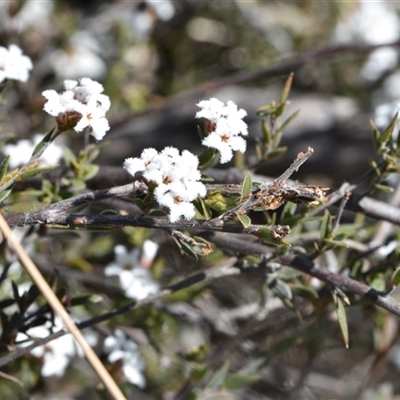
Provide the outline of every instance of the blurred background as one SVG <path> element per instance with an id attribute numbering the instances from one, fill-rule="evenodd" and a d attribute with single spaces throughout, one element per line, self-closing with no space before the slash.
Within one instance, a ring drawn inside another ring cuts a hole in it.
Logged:
<path id="1" fill-rule="evenodd" d="M 246 159 L 249 166 L 255 162 L 254 140 L 261 135 L 261 120 L 256 114 L 258 107 L 274 99 L 279 101 L 281 90 L 290 73 L 294 72 L 289 111 L 301 110 L 300 114 L 284 133 L 282 143 L 289 151 L 257 169 L 256 173 L 274 177 L 284 171 L 298 152 L 312 146 L 316 152 L 294 177 L 305 182 L 338 188 L 342 182 L 355 180 L 368 169 L 370 160 L 375 157 L 369 120 L 373 119 L 378 127 L 385 127 L 398 110 L 400 99 L 399 47 L 400 43 L 400 1 L 265 1 L 196 1 L 184 0 L 112 1 L 98 0 L 76 1 L 0 1 L 0 45 L 18 44 L 33 61 L 34 67 L 29 82 L 12 87 L 7 91 L 1 111 L 3 133 L 14 132 L 16 141 L 49 131 L 55 122 L 41 110 L 45 100 L 40 93 L 47 89 L 62 90 L 62 80 L 86 77 L 102 82 L 113 106 L 107 115 L 111 128 L 106 137 L 107 143 L 96 162 L 102 166 L 121 166 L 125 158 L 137 156 L 149 145 L 159 150 L 170 145 L 199 154 L 201 150 L 194 117 L 200 100 L 216 97 L 223 101 L 232 100 L 247 111 L 250 134 Z M 294 314 L 273 299 L 267 319 L 257 320 L 254 310 L 239 312 L 243 306 L 259 300 L 259 286 L 232 279 L 199 288 L 181 308 L 173 302 L 135 314 L 132 318 L 151 338 L 142 347 L 146 364 L 147 387 L 140 392 L 133 387 L 129 389 L 134 399 L 400 399 L 400 347 L 397 343 L 397 320 L 367 304 L 349 307 L 350 349 L 344 348 L 336 320 L 323 308 L 311 311 L 306 303 L 299 304 L 303 322 L 299 324 Z M 60 380 L 42 380 L 31 371 L 28 385 L 14 398 L 27 398 L 26 388 L 32 387 L 33 399 L 74 399 L 99 398 L 87 387 L 90 378 L 73 381 L 83 366 L 79 364 Z M 213 386 L 189 377 L 188 369 L 201 365 L 213 376 L 223 375 L 224 362 L 229 360 L 232 370 L 249 377 L 245 384 L 230 387 L 223 379 Z M 159 235 L 155 241 L 167 243 L 163 258 L 169 269 L 163 276 L 164 283 L 194 270 L 197 266 L 168 249 L 172 242 Z M 69 246 L 99 270 L 110 260 L 111 254 L 86 253 L 83 244 L 92 242 L 92 237 L 83 236 L 84 242 Z M 73 150 L 82 148 L 84 137 L 73 132 L 63 139 Z M 99 187 L 110 187 L 116 183 L 128 182 L 128 178 L 104 174 Z M 130 232 L 130 245 L 144 244 Z M 126 326 L 131 323 L 128 316 L 113 322 Z M 115 306 L 112 297 L 109 291 L 106 306 Z M 160 360 L 165 356 L 167 360 L 163 371 Z M 261 375 L 251 383 L 254 371 Z M 195 297 L 205 291 L 211 295 Z"/>

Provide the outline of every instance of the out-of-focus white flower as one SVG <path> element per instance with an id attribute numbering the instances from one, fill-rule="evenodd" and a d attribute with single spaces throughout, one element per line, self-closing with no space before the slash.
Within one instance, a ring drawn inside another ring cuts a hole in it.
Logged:
<path id="1" fill-rule="evenodd" d="M 107 69 L 105 63 L 99 55 L 101 49 L 95 37 L 90 32 L 84 31 L 79 31 L 73 35 L 69 41 L 69 45 L 66 50 L 60 49 L 53 52 L 49 57 L 49 63 L 53 68 L 58 78 L 63 79 L 68 78 L 77 79 L 82 76 L 87 76 L 93 79 L 101 79 L 106 73 Z"/>
<path id="2" fill-rule="evenodd" d="M 83 353 L 75 343 L 73 336 L 69 334 L 63 336 L 47 343 L 43 346 L 39 346 L 30 351 L 33 356 L 43 358 L 43 363 L 41 371 L 41 375 L 44 377 L 53 376 L 63 376 L 68 365 L 71 359 L 76 356 L 83 357 Z M 25 333 L 18 333 L 16 340 L 16 342 L 32 338 L 37 339 L 45 338 L 51 334 L 52 323 L 48 322 L 43 326 L 38 326 L 30 329 Z M 98 339 L 92 332 L 83 332 L 90 346 L 95 345 Z M 59 330 L 64 328 L 62 322 L 57 318 L 55 318 L 53 329 Z M 21 344 L 21 346 L 26 346 L 32 343 L 28 341 Z"/>
<path id="3" fill-rule="evenodd" d="M 5 156 L 10 156 L 10 160 L 9 164 L 10 168 L 15 168 L 26 164 L 29 160 L 36 145 L 42 140 L 45 135 L 41 134 L 36 134 L 38 135 L 34 135 L 33 140 L 25 139 L 20 140 L 15 144 L 8 144 L 3 147 L 2 152 Z M 63 155 L 63 151 L 61 147 L 55 143 L 52 143 L 50 147 L 45 150 L 45 151 L 39 159 L 39 165 L 43 167 L 44 166 L 55 165 L 59 162 Z"/>
<path id="4" fill-rule="evenodd" d="M 246 142 L 241 135 L 246 136 L 248 133 L 247 124 L 242 120 L 247 114 L 244 109 L 238 109 L 236 104 L 229 100 L 226 105 L 214 97 L 209 100 L 203 100 L 196 105 L 203 110 L 196 113 L 196 118 L 204 118 L 208 120 L 210 126 L 208 134 L 203 140 L 202 144 L 207 147 L 217 149 L 220 153 L 220 162 L 223 163 L 229 162 L 233 156 L 233 151 L 239 151 L 244 154 L 246 147 Z"/>
<path id="5" fill-rule="evenodd" d="M 20 81 L 25 82 L 27 81 L 29 76 L 29 72 L 33 67 L 31 59 L 27 56 L 23 55 L 22 50 L 16 45 L 11 44 L 8 49 L 0 46 L 0 83 L 7 79 Z"/>
<path id="6" fill-rule="evenodd" d="M 140 254 L 140 249 L 137 248 L 130 252 L 128 252 L 125 246 L 117 245 L 114 250 L 116 256 L 115 261 L 106 266 L 104 272 L 106 276 L 118 276 L 121 287 L 124 291 L 126 296 L 133 299 L 140 300 L 158 292 L 159 286 L 157 282 L 152 277 L 150 271 L 143 266 L 141 264 L 142 259 L 139 260 Z M 149 258 L 155 256 L 155 252 L 152 251 L 147 254 L 143 253 L 143 258 L 145 255 L 146 263 L 146 268 L 150 265 L 152 260 Z"/>
<path id="7" fill-rule="evenodd" d="M 195 209 L 192 203 L 198 196 L 204 197 L 206 193 L 206 187 L 200 182 L 201 174 L 197 167 L 199 162 L 198 157 L 185 149 L 181 155 L 175 147 L 167 147 L 159 153 L 154 149 L 151 148 L 143 150 L 140 158 L 127 158 L 124 163 L 124 168 L 133 176 L 138 172 L 142 172 L 143 177 L 157 185 L 154 191 L 155 198 L 160 205 L 169 208 L 170 211 L 169 218 L 171 222 L 176 222 L 182 216 L 189 220 L 195 216 Z"/>
<path id="8" fill-rule="evenodd" d="M 147 38 L 157 19 L 161 20 L 166 21 L 170 19 L 174 16 L 175 12 L 174 6 L 170 0 L 165 0 L 161 1 L 157 0 L 147 0 L 143 3 L 145 6 L 144 8 L 140 8 L 136 6 L 133 10 L 131 17 L 130 23 L 134 33 L 138 38 L 145 39 Z"/>
<path id="9" fill-rule="evenodd" d="M 376 107 L 375 110 L 375 116 L 374 121 L 378 128 L 382 128 L 383 129 L 387 127 L 392 119 L 396 113 L 400 112 L 400 104 L 390 103 L 385 103 L 387 104 L 382 104 Z"/>
<path id="10" fill-rule="evenodd" d="M 127 380 L 141 388 L 145 388 L 146 382 L 143 372 L 145 366 L 142 358 L 137 348 L 136 343 L 129 339 L 125 333 L 119 329 L 115 329 L 114 336 L 110 336 L 105 339 L 104 346 L 104 350 L 109 353 L 108 358 L 109 362 L 114 363 L 117 361 L 121 360 L 122 364 L 122 370 Z"/>
<path id="11" fill-rule="evenodd" d="M 42 30 L 48 27 L 49 19 L 54 7 L 52 0 L 41 1 L 33 0 L 28 0 L 23 3 L 22 7 L 18 13 L 14 17 L 11 22 L 13 28 L 21 32 L 22 31 L 32 27 L 36 29 Z"/>
<path id="12" fill-rule="evenodd" d="M 89 78 L 83 78 L 78 81 L 72 80 L 64 80 L 65 91 L 60 94 L 53 90 L 44 91 L 42 94 L 48 101 L 44 104 L 44 110 L 51 115 L 57 117 L 57 121 L 60 127 L 67 129 L 72 128 L 78 133 L 87 130 L 98 140 L 101 140 L 109 129 L 109 124 L 104 114 L 110 109 L 110 102 L 109 97 L 103 94 L 103 86 L 99 83 Z"/>

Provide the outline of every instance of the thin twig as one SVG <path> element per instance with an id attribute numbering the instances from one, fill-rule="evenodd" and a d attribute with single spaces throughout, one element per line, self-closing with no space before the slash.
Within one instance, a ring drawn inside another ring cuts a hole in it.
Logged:
<path id="1" fill-rule="evenodd" d="M 49 285 L 45 280 L 35 265 L 22 246 L 14 236 L 9 226 L 0 212 L 0 229 L 8 242 L 17 254 L 21 262 L 52 308 L 60 318 L 71 333 L 83 351 L 88 361 L 96 372 L 110 394 L 116 400 L 124 400 L 125 397 L 91 347 L 89 346 L 84 337 L 71 318 Z"/>
<path id="2" fill-rule="evenodd" d="M 157 293 L 138 301 L 131 302 L 119 308 L 75 325 L 80 329 L 87 328 L 133 310 L 153 303 L 160 299 L 177 291 L 191 286 L 199 282 L 221 277 L 236 275 L 241 274 L 241 269 L 232 266 L 237 262 L 237 257 L 232 257 L 213 267 L 200 272 L 186 278 L 161 290 Z M 43 345 L 68 333 L 64 329 L 52 334 L 45 338 L 37 340 L 30 345 L 23 348 L 19 348 L 0 358 L 0 367 L 4 366 L 16 359 L 29 353 L 35 348 Z"/>
<path id="3" fill-rule="evenodd" d="M 400 316 L 400 303 L 390 296 L 386 296 L 365 284 L 351 278 L 329 271 L 328 268 L 324 268 L 318 265 L 304 256 L 299 256 L 292 254 L 288 254 L 278 258 L 278 262 L 291 267 L 321 280 L 322 281 L 340 289 L 345 292 L 349 292 L 368 299 L 378 306 L 383 308 L 395 315 Z M 223 235 L 215 232 L 206 235 L 206 238 L 222 248 L 228 248 L 242 254 L 262 255 L 264 251 L 269 255 L 270 249 L 261 244 L 255 243 L 248 243 L 245 241 L 236 240 L 229 235 Z"/>

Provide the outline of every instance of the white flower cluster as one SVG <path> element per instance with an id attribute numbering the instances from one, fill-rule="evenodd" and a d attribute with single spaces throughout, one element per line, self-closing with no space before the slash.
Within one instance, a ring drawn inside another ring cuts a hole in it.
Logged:
<path id="1" fill-rule="evenodd" d="M 244 154 L 246 147 L 246 142 L 241 135 L 248 136 L 248 131 L 247 124 L 242 120 L 247 114 L 244 109 L 238 109 L 236 104 L 229 100 L 226 105 L 214 97 L 209 100 L 203 100 L 196 105 L 203 110 L 196 113 L 196 118 L 204 118 L 210 121 L 211 125 L 208 136 L 203 139 L 202 144 L 207 147 L 217 149 L 220 153 L 220 162 L 223 163 L 229 162 L 233 156 L 233 151 L 239 151 Z"/>
<path id="2" fill-rule="evenodd" d="M 33 67 L 31 60 L 28 56 L 23 55 L 22 50 L 16 45 L 11 44 L 8 49 L 0 46 L 0 83 L 7 79 L 20 81 L 25 82 L 27 81 L 29 76 L 29 72 Z"/>
<path id="3" fill-rule="evenodd" d="M 104 271 L 105 276 L 118 276 L 120 284 L 127 297 L 138 300 L 144 299 L 151 294 L 157 293 L 159 289 L 158 283 L 154 281 L 149 270 L 143 266 L 150 266 L 158 247 L 154 242 L 148 240 L 144 242 L 143 251 L 143 256 L 139 260 L 140 250 L 137 248 L 130 252 L 127 251 L 126 247 L 119 245 L 115 246 L 115 261 L 107 265 Z"/>
<path id="4" fill-rule="evenodd" d="M 109 129 L 109 124 L 104 114 L 110 109 L 110 102 L 109 97 L 103 94 L 103 86 L 99 83 L 88 78 L 83 78 L 78 81 L 72 80 L 64 80 L 65 91 L 60 94 L 53 90 L 46 90 L 41 94 L 48 100 L 44 106 L 44 110 L 51 115 L 57 117 L 60 126 L 60 121 L 73 121 L 71 127 L 78 133 L 87 129 L 96 140 L 101 140 Z"/>
<path id="5" fill-rule="evenodd" d="M 41 370 L 42 377 L 55 376 L 63 376 L 72 358 L 77 357 L 84 358 L 82 350 L 76 345 L 75 340 L 72 335 L 66 334 L 43 345 L 35 348 L 30 351 L 33 356 L 43 359 L 43 364 Z M 46 338 L 52 333 L 52 329 L 56 328 L 55 332 L 64 328 L 63 324 L 57 316 L 53 324 L 49 321 L 44 325 L 31 328 L 25 333 L 18 332 L 16 340 L 18 342 L 33 338 L 38 339 Z M 98 340 L 97 336 L 93 331 L 85 330 L 84 335 L 86 340 L 90 346 L 95 346 Z M 32 343 L 29 341 L 25 341 L 19 346 L 24 347 Z"/>
<path id="6" fill-rule="evenodd" d="M 104 348 L 106 352 L 110 352 L 108 356 L 108 362 L 114 363 L 120 360 L 122 363 L 122 370 L 127 380 L 131 383 L 136 385 L 141 388 L 145 388 L 146 382 L 143 372 L 145 365 L 143 359 L 138 351 L 136 343 L 129 339 L 125 333 L 121 329 L 116 329 L 114 333 L 115 336 L 110 336 L 105 339 Z"/>
<path id="7" fill-rule="evenodd" d="M 36 145 L 42 140 L 45 135 L 41 134 L 36 134 L 31 140 L 27 139 L 23 139 L 14 144 L 8 144 L 3 147 L 2 152 L 5 156 L 10 156 L 9 164 L 10 168 L 15 168 L 26 164 L 29 160 Z M 46 166 L 55 165 L 59 162 L 62 157 L 63 153 L 62 147 L 55 143 L 51 143 L 51 150 L 47 149 L 41 156 L 39 159 L 39 166 L 43 167 Z"/>
<path id="8" fill-rule="evenodd" d="M 156 184 L 154 191 L 155 198 L 160 205 L 169 208 L 170 211 L 169 218 L 171 222 L 176 222 L 182 216 L 189 220 L 195 216 L 195 209 L 192 203 L 198 196 L 204 197 L 206 193 L 205 185 L 200 182 L 201 174 L 198 168 L 199 159 L 189 151 L 185 150 L 180 154 L 178 149 L 171 147 L 167 147 L 159 153 L 155 149 L 151 148 L 143 150 L 140 158 L 127 158 L 124 163 L 124 168 L 133 176 L 138 172 L 142 172 L 145 179 Z"/>

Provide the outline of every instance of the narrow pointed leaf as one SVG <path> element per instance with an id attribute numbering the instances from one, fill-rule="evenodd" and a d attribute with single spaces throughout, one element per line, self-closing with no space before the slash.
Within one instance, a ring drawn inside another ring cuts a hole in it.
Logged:
<path id="1" fill-rule="evenodd" d="M 11 189 L 7 189 L 0 192 L 0 202 L 4 201 L 11 193 L 12 191 Z"/>
<path id="2" fill-rule="evenodd" d="M 294 73 L 292 72 L 287 79 L 285 83 L 284 87 L 282 91 L 280 103 L 285 103 L 287 100 L 293 81 Z"/>
<path id="3" fill-rule="evenodd" d="M 370 124 L 372 132 L 374 145 L 376 150 L 378 150 L 380 147 L 380 142 L 381 134 L 379 130 L 375 124 L 372 120 L 370 120 Z"/>
<path id="4" fill-rule="evenodd" d="M 287 147 L 286 146 L 282 146 L 275 149 L 275 150 L 268 154 L 268 159 L 271 160 L 279 156 L 287 151 Z"/>
<path id="5" fill-rule="evenodd" d="M 279 128 L 278 131 L 282 131 L 298 116 L 300 112 L 300 110 L 297 110 L 286 119 Z"/>
<path id="6" fill-rule="evenodd" d="M 222 385 L 225 381 L 228 373 L 229 371 L 229 361 L 226 361 L 218 371 L 217 370 L 208 384 L 207 387 L 211 389 L 216 389 Z"/>
<path id="7" fill-rule="evenodd" d="M 219 156 L 219 152 L 216 150 L 211 148 L 206 150 L 199 156 L 199 169 L 203 170 L 211 167 L 215 165 L 218 161 Z"/>
<path id="8" fill-rule="evenodd" d="M 392 119 L 389 125 L 383 133 L 379 141 L 381 145 L 389 140 L 398 122 L 398 111 Z"/>
<path id="9" fill-rule="evenodd" d="M 246 199 L 251 195 L 252 191 L 252 181 L 251 174 L 248 172 L 247 172 L 242 185 L 241 196 L 240 201 L 242 201 Z"/>
<path id="10" fill-rule="evenodd" d="M 331 216 L 328 210 L 325 210 L 324 216 L 321 224 L 320 233 L 320 240 L 322 241 L 327 238 L 332 229 L 331 223 L 332 224 L 331 220 Z"/>
<path id="11" fill-rule="evenodd" d="M 8 169 L 9 164 L 10 156 L 6 156 L 6 158 L 1 162 L 0 167 L 0 182 L 2 181 Z"/>
<path id="12" fill-rule="evenodd" d="M 283 281 L 284 280 L 278 279 L 272 279 L 271 281 L 267 281 L 267 285 L 270 290 L 278 297 L 282 299 L 285 299 L 292 300 L 293 297 L 292 292 L 288 284 Z"/>
<path id="13" fill-rule="evenodd" d="M 31 162 L 39 158 L 50 144 L 51 144 L 53 135 L 57 128 L 53 128 L 51 131 L 46 134 L 43 138 L 35 147 L 32 154 L 31 159 L 29 162 Z"/>
<path id="14" fill-rule="evenodd" d="M 19 176 L 17 180 L 19 181 L 23 181 L 27 179 L 29 179 L 40 174 L 48 172 L 58 167 L 58 165 L 54 165 L 56 166 L 50 166 L 38 168 L 29 169 L 24 172 Z"/>
<path id="15" fill-rule="evenodd" d="M 266 121 L 263 120 L 262 123 L 262 128 L 263 140 L 266 145 L 269 145 L 272 141 L 272 136 L 271 129 Z"/>
<path id="16" fill-rule="evenodd" d="M 346 349 L 349 345 L 349 337 L 347 320 L 346 313 L 343 301 L 336 293 L 332 292 L 335 307 L 338 318 L 338 320 Z"/>

